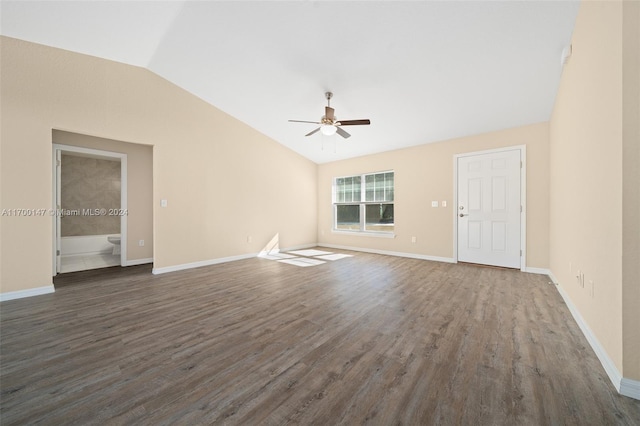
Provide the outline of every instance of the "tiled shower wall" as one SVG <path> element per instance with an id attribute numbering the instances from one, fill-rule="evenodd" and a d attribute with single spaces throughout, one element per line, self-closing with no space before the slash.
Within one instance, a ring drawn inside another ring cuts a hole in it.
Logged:
<path id="1" fill-rule="evenodd" d="M 61 208 L 65 211 L 78 211 L 79 215 L 66 215 L 61 218 L 61 233 L 62 237 L 71 236 L 120 234 L 120 216 L 108 214 L 111 209 L 120 209 L 121 177 L 121 162 L 62 154 L 61 181 Z M 94 212 L 103 208 L 107 214 L 89 214 L 88 211 Z"/>

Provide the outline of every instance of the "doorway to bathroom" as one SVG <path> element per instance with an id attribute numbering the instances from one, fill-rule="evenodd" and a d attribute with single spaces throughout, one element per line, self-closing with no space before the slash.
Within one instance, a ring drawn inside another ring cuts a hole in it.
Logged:
<path id="1" fill-rule="evenodd" d="M 54 274 L 126 265 L 127 206 L 127 154 L 53 143 L 54 199 L 52 214 L 54 237 Z"/>

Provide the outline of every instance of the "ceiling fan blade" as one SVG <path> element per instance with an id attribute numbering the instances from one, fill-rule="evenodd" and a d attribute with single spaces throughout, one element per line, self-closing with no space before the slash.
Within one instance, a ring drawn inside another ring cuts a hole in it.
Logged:
<path id="1" fill-rule="evenodd" d="M 309 136 L 314 134 L 320 130 L 320 127 L 319 127 L 314 130 L 305 135 L 305 136 Z"/>
<path id="2" fill-rule="evenodd" d="M 326 107 L 325 108 L 325 115 L 326 119 L 331 120 L 333 120 L 335 116 L 334 113 L 335 112 L 334 108 L 328 106 Z"/>
<path id="3" fill-rule="evenodd" d="M 360 119 L 358 120 L 348 120 L 340 121 L 339 124 L 340 126 L 359 125 L 369 125 L 371 120 L 367 119 Z"/>
<path id="4" fill-rule="evenodd" d="M 320 124 L 320 122 L 314 121 L 309 121 L 293 120 L 287 120 L 290 122 L 307 123 Z"/>
<path id="5" fill-rule="evenodd" d="M 345 139 L 350 137 L 351 135 L 339 127 L 336 127 L 336 132 Z"/>

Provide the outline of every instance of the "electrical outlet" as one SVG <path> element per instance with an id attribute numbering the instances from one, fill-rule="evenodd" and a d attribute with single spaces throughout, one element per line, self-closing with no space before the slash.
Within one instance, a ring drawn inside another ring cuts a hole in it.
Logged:
<path id="1" fill-rule="evenodd" d="M 145 241 L 143 240 L 139 240 L 138 245 L 139 243 L 140 248 L 141 247 L 145 245 Z"/>
<path id="2" fill-rule="evenodd" d="M 412 236 L 411 238 L 411 242 L 414 243 L 416 243 L 417 239 L 417 238 L 416 236 Z"/>

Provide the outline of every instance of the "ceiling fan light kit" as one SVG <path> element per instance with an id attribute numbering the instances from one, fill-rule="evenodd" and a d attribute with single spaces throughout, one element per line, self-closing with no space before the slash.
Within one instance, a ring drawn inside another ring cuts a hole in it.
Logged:
<path id="1" fill-rule="evenodd" d="M 351 135 L 340 127 L 342 126 L 353 125 L 370 125 L 370 119 L 348 120 L 338 121 L 335 116 L 335 110 L 330 105 L 330 100 L 333 96 L 332 92 L 326 92 L 325 96 L 327 100 L 327 105 L 325 108 L 325 113 L 319 121 L 288 120 L 290 122 L 311 123 L 320 125 L 321 126 L 308 133 L 304 136 L 309 136 L 314 134 L 319 131 L 324 135 L 331 136 L 336 133 L 345 138 L 349 138 Z"/>
<path id="2" fill-rule="evenodd" d="M 322 124 L 320 128 L 322 134 L 326 136 L 331 136 L 335 134 L 337 130 L 337 127 L 333 125 L 329 124 Z"/>

